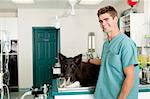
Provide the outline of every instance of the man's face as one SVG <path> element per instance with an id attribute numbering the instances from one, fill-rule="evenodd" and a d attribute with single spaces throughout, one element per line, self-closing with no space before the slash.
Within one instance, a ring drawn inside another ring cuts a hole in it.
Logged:
<path id="1" fill-rule="evenodd" d="M 117 17 L 113 18 L 109 15 L 111 14 L 106 13 L 99 16 L 99 21 L 102 28 L 104 32 L 109 33 L 111 33 L 116 25 L 117 23 Z"/>

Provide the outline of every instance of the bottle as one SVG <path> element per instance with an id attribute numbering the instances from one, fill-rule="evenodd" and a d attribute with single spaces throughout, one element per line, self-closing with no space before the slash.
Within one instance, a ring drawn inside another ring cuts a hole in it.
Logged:
<path id="1" fill-rule="evenodd" d="M 146 73 L 147 83 L 150 83 L 150 65 L 149 67 L 150 64 L 147 64 Z"/>
<path id="2" fill-rule="evenodd" d="M 145 70 L 146 66 L 145 68 L 144 66 L 142 75 L 143 81 L 146 81 L 146 68 Z"/>

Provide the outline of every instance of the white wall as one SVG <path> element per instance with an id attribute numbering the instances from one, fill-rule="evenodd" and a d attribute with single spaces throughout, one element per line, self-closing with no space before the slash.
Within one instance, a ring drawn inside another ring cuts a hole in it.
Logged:
<path id="1" fill-rule="evenodd" d="M 12 9 L 8 10 L 2 9 L 4 10 L 0 9 L 0 17 L 17 17 L 17 11 L 15 10 L 10 10 Z"/>
<path id="2" fill-rule="evenodd" d="M 55 10 L 43 9 L 19 9 L 18 12 L 18 29 L 19 49 L 19 61 L 19 87 L 22 88 L 28 88 L 32 86 L 33 80 L 33 75 L 32 77 L 33 71 L 32 52 L 32 27 L 35 26 L 48 26 L 52 25 L 55 21 L 55 16 L 58 15 L 62 15 L 65 11 L 66 10 L 53 9 Z M 100 54 L 103 42 L 103 32 L 100 31 L 99 23 L 97 17 L 96 12 L 97 14 L 97 10 L 94 10 L 88 9 L 86 10 L 76 10 L 76 14 L 75 16 L 71 16 L 60 19 L 61 27 L 60 33 L 61 37 L 61 52 L 66 55 L 68 56 L 72 56 L 76 55 L 80 53 L 85 53 L 87 50 L 87 43 L 88 33 L 91 32 L 95 32 L 96 34 L 96 49 L 98 53 L 99 54 Z"/>
<path id="3" fill-rule="evenodd" d="M 0 17 L 0 38 L 1 36 L 1 31 L 4 30 L 8 33 L 11 40 L 17 40 L 18 39 L 18 35 L 16 34 L 18 34 L 17 30 L 18 26 L 17 21 L 17 17 Z"/>
<path id="4" fill-rule="evenodd" d="M 150 34 L 150 0 L 145 0 L 144 3 L 144 7 L 145 21 L 145 25 L 144 23 L 146 30 L 146 34 Z"/>

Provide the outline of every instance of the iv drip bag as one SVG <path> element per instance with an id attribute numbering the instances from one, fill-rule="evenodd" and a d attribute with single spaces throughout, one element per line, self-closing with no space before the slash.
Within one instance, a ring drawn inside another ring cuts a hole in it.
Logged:
<path id="1" fill-rule="evenodd" d="M 9 53 L 11 49 L 11 43 L 9 37 L 9 33 L 6 31 L 2 31 L 2 52 Z"/>

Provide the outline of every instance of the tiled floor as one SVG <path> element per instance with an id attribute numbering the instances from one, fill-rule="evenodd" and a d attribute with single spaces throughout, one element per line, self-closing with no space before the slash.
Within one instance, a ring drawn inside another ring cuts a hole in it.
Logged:
<path id="1" fill-rule="evenodd" d="M 18 92 L 10 92 L 10 99 L 21 99 L 21 98 L 25 92 L 27 92 L 27 90 L 25 91 L 26 90 L 22 90 Z M 28 95 L 27 97 L 26 95 L 24 99 L 34 99 L 34 96 L 32 95 Z M 4 99 L 8 99 L 7 94 L 5 91 Z M 29 91 L 29 90 L 28 89 L 28 91 Z M 49 91 L 50 91 L 50 90 L 49 89 Z M 1 96 L 0 98 L 1 99 Z M 41 98 L 40 97 L 40 99 L 41 99 Z"/>
<path id="2" fill-rule="evenodd" d="M 10 99 L 21 99 L 21 96 L 25 93 L 23 92 L 10 92 Z M 23 99 L 33 99 L 33 96 L 27 96 Z M 6 94 L 4 99 L 7 99 L 7 94 Z"/>

